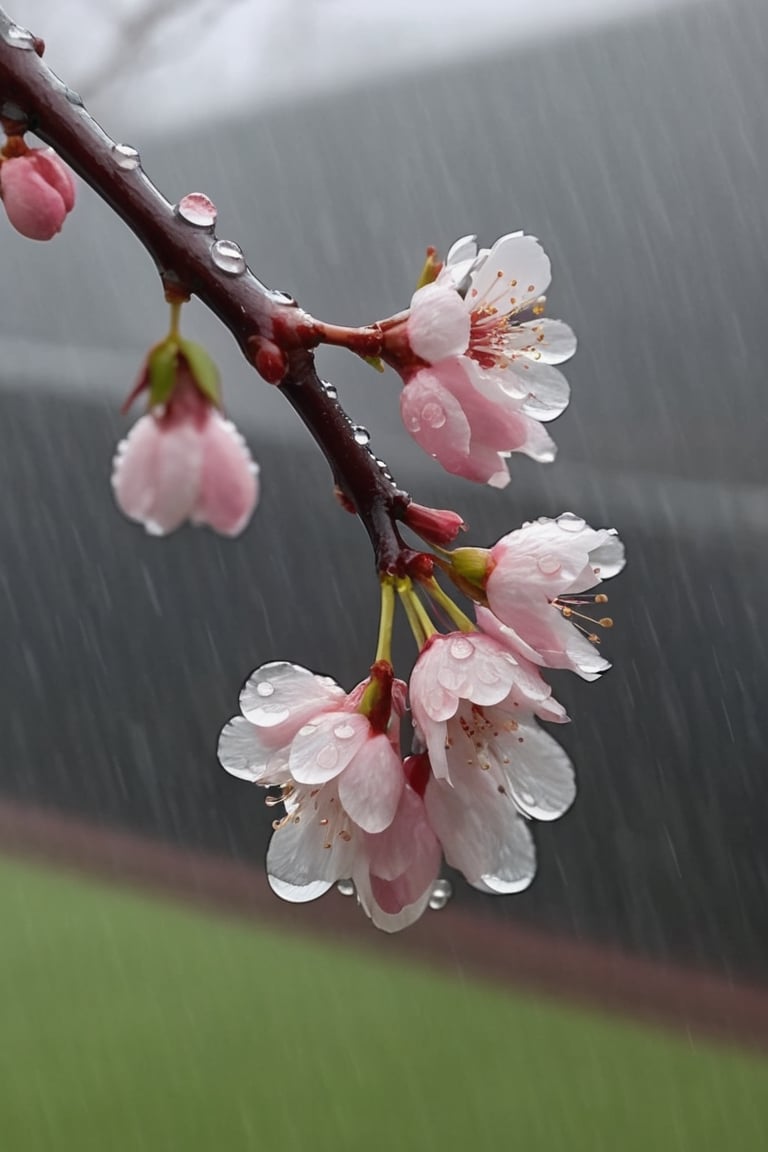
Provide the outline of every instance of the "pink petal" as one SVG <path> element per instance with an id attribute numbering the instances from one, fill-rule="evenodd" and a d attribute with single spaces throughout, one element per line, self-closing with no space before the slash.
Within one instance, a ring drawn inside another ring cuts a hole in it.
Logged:
<path id="1" fill-rule="evenodd" d="M 324 715 L 301 728 L 292 742 L 289 761 L 290 772 L 297 782 L 307 784 L 319 784 L 337 777 L 360 751 L 370 736 L 370 725 L 368 719 L 361 714 L 335 711 Z"/>
<path id="2" fill-rule="evenodd" d="M 281 771 L 276 768 L 274 749 L 264 738 L 260 730 L 244 718 L 239 716 L 232 719 L 223 729 L 220 735 L 218 747 L 218 758 L 224 769 L 234 776 L 253 782 L 269 785 L 289 782 L 287 766 Z"/>
<path id="3" fill-rule="evenodd" d="M 453 288 L 436 283 L 431 283 L 419 289 L 413 296 L 407 323 L 408 340 L 415 355 L 431 364 L 463 353 L 468 347 L 470 331 L 470 316 L 463 299 Z"/>
<path id="4" fill-rule="evenodd" d="M 212 411 L 202 432 L 202 468 L 199 493 L 193 516 L 194 522 L 205 523 L 223 535 L 236 536 L 246 527 L 257 503 L 259 494 L 258 467 L 253 461 L 245 441 L 232 423 L 222 418 L 218 412 Z"/>
<path id="5" fill-rule="evenodd" d="M 153 415 L 149 414 L 140 419 L 119 447 L 114 460 L 112 483 L 118 505 L 126 516 L 143 524 L 149 534 L 162 535 L 175 530 L 190 514 L 196 498 L 201 465 L 201 450 L 200 437 L 194 426 L 185 422 L 166 428 Z"/>
<path id="6" fill-rule="evenodd" d="M 414 374 L 401 392 L 400 404 L 402 420 L 407 431 L 426 452 L 436 458 L 446 470 L 460 474 L 460 470 L 468 454 L 470 445 L 470 429 L 460 403 L 444 388 L 441 379 L 455 362 L 446 361 L 432 369 L 423 369 Z"/>
<path id="7" fill-rule="evenodd" d="M 300 728 L 310 720 L 321 714 L 340 707 L 345 698 L 343 690 L 330 678 L 318 676 L 303 667 L 284 662 L 273 662 L 263 665 L 253 673 L 246 683 L 240 695 L 240 706 L 245 718 L 261 730 L 265 746 L 276 748 L 290 743 Z"/>
<path id="8" fill-rule="evenodd" d="M 394 751 L 388 738 L 384 733 L 366 740 L 339 778 L 338 784 L 340 801 L 351 818 L 358 826 L 371 833 L 381 832 L 391 824 L 398 806 L 404 783 L 404 775 L 401 761 Z"/>

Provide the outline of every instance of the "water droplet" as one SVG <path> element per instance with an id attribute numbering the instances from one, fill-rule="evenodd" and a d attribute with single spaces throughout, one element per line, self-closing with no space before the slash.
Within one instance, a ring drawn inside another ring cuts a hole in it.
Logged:
<path id="1" fill-rule="evenodd" d="M 445 425 L 447 418 L 445 410 L 442 405 L 434 401 L 430 401 L 422 407 L 421 416 L 422 421 L 429 427 L 435 429 L 439 429 Z"/>
<path id="2" fill-rule="evenodd" d="M 290 711 L 277 702 L 254 707 L 250 705 L 247 710 L 247 717 L 251 723 L 261 727 L 276 727 L 290 718 Z"/>
<path id="3" fill-rule="evenodd" d="M 487 686 L 492 686 L 498 683 L 501 677 L 496 669 L 487 663 L 480 663 L 474 672 L 479 682 Z"/>
<path id="4" fill-rule="evenodd" d="M 256 690 L 258 695 L 265 698 L 273 695 L 275 690 L 274 685 L 268 681 L 262 681 L 257 684 Z"/>
<path id="5" fill-rule="evenodd" d="M 313 723 L 307 723 L 300 728 L 298 732 L 298 736 L 309 736 L 313 734 L 317 729 L 317 724 Z"/>
<path id="6" fill-rule="evenodd" d="M 316 759 L 316 763 L 318 767 L 324 770 L 329 770 L 334 768 L 338 762 L 339 754 L 337 748 L 332 744 L 327 744 L 318 753 Z"/>
<path id="7" fill-rule="evenodd" d="M 353 429 L 354 440 L 359 445 L 364 446 L 368 444 L 370 440 L 370 434 L 367 429 L 361 426 L 355 426 Z"/>
<path id="8" fill-rule="evenodd" d="M 409 413 L 407 419 L 407 426 L 409 431 L 414 432 L 420 431 L 421 427 L 420 419 L 416 413 Z"/>
<path id="9" fill-rule="evenodd" d="M 450 881 L 446 879 L 439 879 L 433 884 L 428 903 L 429 908 L 436 911 L 442 910 L 447 904 L 451 898 L 453 893 L 452 885 Z"/>
<path id="10" fill-rule="evenodd" d="M 35 38 L 31 32 L 13 23 L 9 23 L 4 26 L 2 30 L 3 39 L 12 46 L 24 49 L 33 50 Z"/>
<path id="11" fill-rule="evenodd" d="M 124 170 L 129 171 L 136 170 L 141 164 L 139 152 L 130 145 L 117 143 L 112 145 L 111 151 L 114 159 L 118 167 Z"/>
<path id="12" fill-rule="evenodd" d="M 350 723 L 344 723 L 334 728 L 334 736 L 341 740 L 350 740 L 355 734 L 355 729 Z"/>
<path id="13" fill-rule="evenodd" d="M 296 302 L 294 297 L 287 293 L 279 290 L 270 290 L 269 295 L 275 302 L 288 305 L 295 305 Z"/>
<path id="14" fill-rule="evenodd" d="M 575 533 L 583 530 L 586 524 L 584 519 L 571 513 L 563 513 L 557 519 L 558 526 L 563 530 Z"/>
<path id="15" fill-rule="evenodd" d="M 322 385 L 324 390 L 328 397 L 335 400 L 338 394 L 336 387 L 331 383 L 327 381 L 322 381 Z"/>
<path id="16" fill-rule="evenodd" d="M 337 882 L 337 890 L 342 896 L 351 897 L 355 895 L 355 887 L 353 881 L 350 879 L 342 879 Z"/>
<path id="17" fill-rule="evenodd" d="M 84 103 L 83 99 L 79 92 L 67 86 L 64 90 L 64 94 L 69 103 L 78 107 L 83 107 Z"/>
<path id="18" fill-rule="evenodd" d="M 466 637 L 458 637 L 451 641 L 449 650 L 452 657 L 458 660 L 465 660 L 472 656 L 474 648 L 471 642 Z"/>
<path id="19" fill-rule="evenodd" d="M 526 791 L 522 791 L 520 794 L 520 798 L 521 802 L 527 806 L 533 806 L 535 803 L 535 797 L 530 792 Z"/>
<path id="20" fill-rule="evenodd" d="M 175 207 L 176 214 L 186 222 L 196 227 L 203 228 L 212 228 L 216 222 L 217 214 L 216 207 L 210 199 L 202 193 L 192 193 L 183 197 Z"/>
<path id="21" fill-rule="evenodd" d="M 236 243 L 226 240 L 216 240 L 211 248 L 211 257 L 215 265 L 222 271 L 232 275 L 240 275 L 246 270 L 246 261 L 241 248 Z"/>
<path id="22" fill-rule="evenodd" d="M 561 566 L 559 560 L 553 555 L 547 554 L 538 559 L 538 568 L 543 575 L 553 575 L 560 571 Z"/>

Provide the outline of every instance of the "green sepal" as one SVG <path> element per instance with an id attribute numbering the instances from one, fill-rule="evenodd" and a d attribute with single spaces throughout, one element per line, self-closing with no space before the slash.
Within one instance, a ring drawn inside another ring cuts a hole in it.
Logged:
<path id="1" fill-rule="evenodd" d="M 385 371 L 385 366 L 381 358 L 377 356 L 363 356 L 363 360 L 376 370 L 377 372 L 382 373 Z"/>
<path id="2" fill-rule="evenodd" d="M 179 350 L 185 359 L 191 375 L 199 391 L 216 407 L 221 407 L 220 377 L 218 369 L 206 350 L 203 346 L 195 342 L 184 339 L 178 339 Z"/>
<path id="3" fill-rule="evenodd" d="M 178 347 L 177 342 L 171 338 L 157 345 L 150 352 L 147 362 L 147 375 L 149 391 L 149 408 L 164 406 L 172 395 L 176 382 L 177 373 Z"/>

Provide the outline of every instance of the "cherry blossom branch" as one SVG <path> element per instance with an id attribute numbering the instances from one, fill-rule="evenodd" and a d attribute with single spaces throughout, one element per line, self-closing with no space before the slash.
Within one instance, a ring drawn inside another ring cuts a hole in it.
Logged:
<path id="1" fill-rule="evenodd" d="M 127 224 L 155 263 L 167 294 L 177 299 L 194 295 L 227 326 L 249 363 L 280 388 L 325 455 L 345 504 L 359 516 L 370 537 L 378 571 L 402 576 L 421 555 L 404 545 L 397 526 L 411 500 L 388 479 L 366 444 L 361 444 L 347 415 L 318 378 L 311 349 L 325 340 L 323 327 L 300 310 L 293 299 L 264 286 L 248 268 L 238 245 L 214 238 L 213 226 L 195 226 L 181 216 L 148 178 L 134 149 L 113 141 L 87 112 L 80 98 L 42 62 L 43 42 L 20 28 L 0 8 L 0 118 L 10 135 L 32 131 L 58 154 Z M 362 354 L 376 355 L 379 339 L 376 329 L 362 330 L 353 347 Z"/>

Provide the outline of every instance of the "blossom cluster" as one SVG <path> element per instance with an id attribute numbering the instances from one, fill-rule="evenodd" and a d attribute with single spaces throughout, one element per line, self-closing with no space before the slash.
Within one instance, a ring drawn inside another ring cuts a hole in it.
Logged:
<path id="1" fill-rule="evenodd" d="M 407 688 L 385 660 L 374 665 L 370 676 L 347 695 L 333 680 L 288 663 L 265 664 L 248 679 L 240 698 L 241 714 L 228 722 L 220 737 L 219 756 L 225 770 L 272 791 L 266 803 L 284 805 L 285 814 L 276 821 L 266 863 L 271 886 L 284 899 L 301 902 L 321 896 L 335 883 L 352 879 L 361 906 L 379 928 L 392 932 L 413 923 L 425 911 L 444 857 L 475 888 L 490 894 L 519 892 L 529 885 L 537 868 L 529 821 L 556 819 L 566 811 L 576 795 L 573 768 L 565 750 L 538 721 L 560 724 L 569 719 L 540 672 L 542 668 L 568 668 L 592 680 L 609 666 L 595 649 L 592 629 L 611 620 L 594 620 L 584 609 L 607 598 L 588 591 L 623 568 L 624 550 L 614 530 L 594 529 L 568 512 L 554 520 L 542 519 L 509 533 L 481 557 L 478 549 L 454 551 L 449 569 L 468 588 L 471 579 L 483 604 L 460 630 L 425 636 Z M 408 693 L 414 754 L 401 754 L 401 723 Z M 409 580 L 397 588 L 403 598 L 417 596 Z"/>

